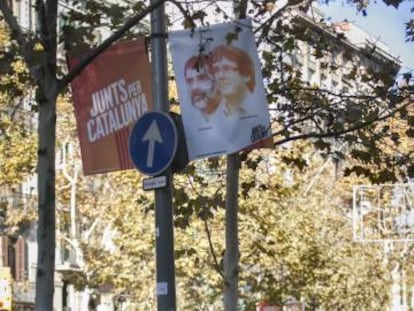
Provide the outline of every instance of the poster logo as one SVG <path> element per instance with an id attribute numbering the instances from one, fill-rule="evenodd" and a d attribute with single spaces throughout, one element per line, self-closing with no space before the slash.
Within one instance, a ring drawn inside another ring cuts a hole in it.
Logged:
<path id="1" fill-rule="evenodd" d="M 130 132 L 134 124 L 145 112 L 152 110 L 151 93 L 151 74 L 149 61 L 144 40 L 139 38 L 138 40 L 121 42 L 113 45 L 100 55 L 75 78 L 71 84 L 76 116 L 77 126 L 81 149 L 84 174 L 88 175 L 134 168 L 128 150 L 128 140 Z M 73 67 L 79 60 L 71 58 L 69 62 Z"/>

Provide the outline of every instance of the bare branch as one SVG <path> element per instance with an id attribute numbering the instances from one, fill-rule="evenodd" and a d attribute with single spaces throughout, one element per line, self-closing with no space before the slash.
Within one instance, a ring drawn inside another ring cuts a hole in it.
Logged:
<path id="1" fill-rule="evenodd" d="M 303 0 L 301 1 L 289 1 L 272 15 L 268 20 L 262 23 L 263 24 L 259 27 L 255 29 L 255 33 L 257 33 L 261 30 L 268 25 L 272 24 L 275 20 L 282 16 L 286 11 L 296 9 L 300 7 L 305 5 L 309 5 L 312 1 L 313 0 Z"/>
<path id="2" fill-rule="evenodd" d="M 234 13 L 237 19 L 242 19 L 246 18 L 247 8 L 247 0 L 236 0 L 238 1 L 234 1 Z"/>
<path id="3" fill-rule="evenodd" d="M 214 249 L 211 238 L 211 234 L 208 225 L 207 220 L 204 220 L 205 230 L 207 235 L 210 251 L 211 255 L 212 254 L 214 262 L 214 265 L 213 265 L 215 269 L 220 275 L 223 279 L 224 281 L 225 279 L 225 277 L 218 261 Z"/>
<path id="4" fill-rule="evenodd" d="M 49 47 L 47 44 L 48 31 L 46 10 L 44 2 L 41 0 L 36 0 L 35 8 L 37 13 L 39 31 L 40 37 L 41 35 L 42 42 L 45 46 Z"/>
<path id="5" fill-rule="evenodd" d="M 275 142 L 274 144 L 275 146 L 283 144 L 290 141 L 301 140 L 311 138 L 322 138 L 335 137 L 339 137 L 345 134 L 357 131 L 367 127 L 375 123 L 386 120 L 396 115 L 398 112 L 412 104 L 412 100 L 408 100 L 405 104 L 394 110 L 384 115 L 383 116 L 367 122 L 363 122 L 349 128 L 345 129 L 341 131 L 336 131 L 334 132 L 328 131 L 324 133 L 313 133 L 301 134 L 294 136 L 287 137 Z"/>
<path id="6" fill-rule="evenodd" d="M 174 4 L 180 11 L 183 15 L 185 19 L 185 20 L 189 22 L 191 26 L 191 28 L 195 28 L 196 26 L 188 11 L 183 7 L 181 3 L 175 0 L 170 0 L 170 2 Z"/>
<path id="7" fill-rule="evenodd" d="M 20 53 L 25 59 L 26 61 L 30 58 L 31 46 L 21 28 L 6 0 L 0 0 L 0 9 L 6 22 L 10 28 L 12 38 L 18 42 Z"/>
<path id="8" fill-rule="evenodd" d="M 121 38 L 125 33 L 138 23 L 145 17 L 150 13 L 166 2 L 166 0 L 158 0 L 153 2 L 139 14 L 131 18 L 118 30 L 105 40 L 97 47 L 85 55 L 75 67 L 70 70 L 70 72 L 59 81 L 58 90 L 59 92 L 68 85 L 76 76 L 80 74 L 85 67 L 115 42 Z"/>

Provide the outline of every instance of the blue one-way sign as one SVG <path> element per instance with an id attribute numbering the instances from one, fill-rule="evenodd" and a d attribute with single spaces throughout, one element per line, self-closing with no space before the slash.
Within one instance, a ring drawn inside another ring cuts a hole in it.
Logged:
<path id="1" fill-rule="evenodd" d="M 129 142 L 129 150 L 131 158 L 134 164 L 139 171 L 147 175 L 154 176 L 160 174 L 168 168 L 172 161 L 175 155 L 177 147 L 177 132 L 174 121 L 172 119 L 168 114 L 159 112 L 148 112 L 143 115 L 136 123 L 130 135 Z"/>

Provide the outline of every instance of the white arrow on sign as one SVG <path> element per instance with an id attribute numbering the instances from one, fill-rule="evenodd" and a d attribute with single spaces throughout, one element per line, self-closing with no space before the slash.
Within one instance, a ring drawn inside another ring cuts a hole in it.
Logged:
<path id="1" fill-rule="evenodd" d="M 142 141 L 147 141 L 149 142 L 147 158 L 146 165 L 148 167 L 152 167 L 153 165 L 155 146 L 155 142 L 162 144 L 163 142 L 158 126 L 155 120 L 151 123 L 151 124 L 144 136 L 143 135 Z"/>

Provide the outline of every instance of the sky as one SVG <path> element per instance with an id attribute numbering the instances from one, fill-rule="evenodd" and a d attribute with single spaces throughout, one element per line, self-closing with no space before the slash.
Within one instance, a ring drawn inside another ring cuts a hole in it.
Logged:
<path id="1" fill-rule="evenodd" d="M 320 7 L 325 14 L 325 18 L 331 17 L 333 22 L 342 21 L 346 18 L 349 22 L 353 23 L 388 45 L 390 53 L 402 60 L 402 67 L 400 73 L 410 72 L 414 74 L 414 42 L 405 42 L 405 23 L 409 21 L 410 16 L 414 17 L 414 13 L 409 13 L 414 6 L 414 0 L 407 0 L 400 5 L 398 10 L 391 6 L 386 6 L 382 0 L 371 1 L 371 3 L 366 10 L 367 15 L 363 16 L 362 12 L 357 12 L 356 8 L 352 7 L 343 0 L 330 0 L 329 5 L 323 4 Z"/>

